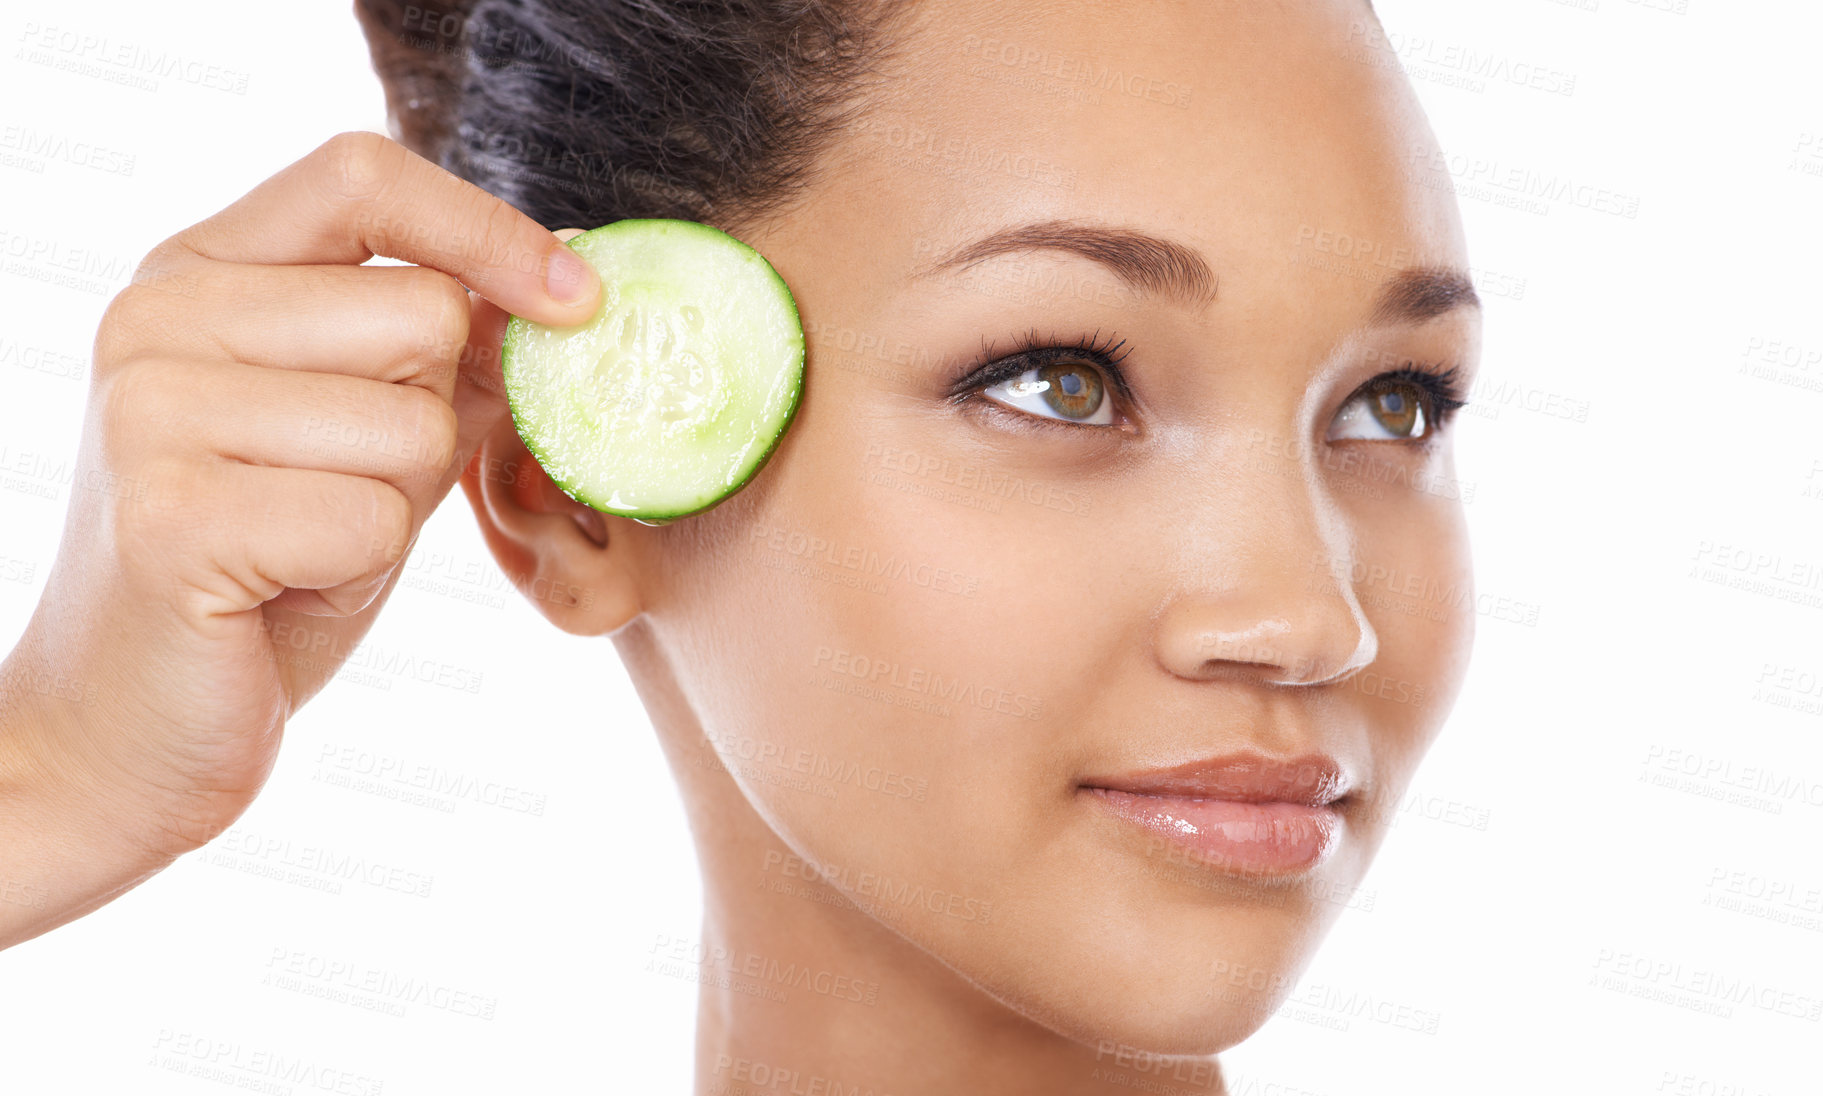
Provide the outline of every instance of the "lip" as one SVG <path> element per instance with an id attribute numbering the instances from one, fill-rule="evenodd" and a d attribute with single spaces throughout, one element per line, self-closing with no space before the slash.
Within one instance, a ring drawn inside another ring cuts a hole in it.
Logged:
<path id="1" fill-rule="evenodd" d="M 1284 876 L 1307 872 L 1323 861 L 1335 845 L 1344 822 L 1341 807 L 1352 787 L 1347 773 L 1334 758 L 1316 753 L 1279 759 L 1256 753 L 1242 753 L 1119 775 L 1083 780 L 1081 787 L 1092 803 L 1179 851 L 1178 856 L 1226 874 Z"/>

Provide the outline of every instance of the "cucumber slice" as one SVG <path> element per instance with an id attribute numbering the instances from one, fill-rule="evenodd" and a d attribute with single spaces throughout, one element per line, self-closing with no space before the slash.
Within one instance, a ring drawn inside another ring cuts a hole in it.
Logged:
<path id="1" fill-rule="evenodd" d="M 605 301 L 593 319 L 579 326 L 554 327 L 512 317 L 501 350 L 505 389 L 519 435 L 553 481 L 572 498 L 598 510 L 656 524 L 708 509 L 740 490 L 764 465 L 790 425 L 801 398 L 805 342 L 795 302 L 779 274 L 755 250 L 710 225 L 671 219 L 626 219 L 577 235 L 567 245 L 600 273 Z"/>

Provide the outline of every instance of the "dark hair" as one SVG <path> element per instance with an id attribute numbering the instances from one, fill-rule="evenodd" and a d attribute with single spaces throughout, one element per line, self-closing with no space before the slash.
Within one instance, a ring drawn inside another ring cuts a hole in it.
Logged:
<path id="1" fill-rule="evenodd" d="M 812 177 L 824 141 L 858 112 L 861 86 L 877 69 L 894 15 L 911 5 L 893 0 L 430 0 L 436 7 L 396 0 L 354 0 L 377 72 L 385 85 L 393 131 L 407 147 L 507 201 L 548 227 L 593 227 L 627 217 L 675 217 L 731 227 L 782 209 Z"/>

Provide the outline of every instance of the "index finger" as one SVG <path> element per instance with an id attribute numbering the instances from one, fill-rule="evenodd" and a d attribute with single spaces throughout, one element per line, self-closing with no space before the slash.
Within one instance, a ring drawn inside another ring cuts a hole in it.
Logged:
<path id="1" fill-rule="evenodd" d="M 502 200 L 377 133 L 355 131 L 339 134 L 265 181 L 220 212 L 177 234 L 171 241 L 208 258 L 226 262 L 270 264 L 359 264 L 378 254 L 442 271 L 512 314 L 559 327 L 585 322 L 600 304 L 600 282 L 592 268 L 543 227 Z"/>

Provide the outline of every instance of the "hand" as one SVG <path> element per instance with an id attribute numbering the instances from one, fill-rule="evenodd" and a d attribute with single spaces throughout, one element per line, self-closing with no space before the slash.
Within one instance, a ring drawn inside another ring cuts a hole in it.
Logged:
<path id="1" fill-rule="evenodd" d="M 508 311 L 554 325 L 582 323 L 600 306 L 598 278 L 552 234 L 510 206 L 376 133 L 340 134 L 220 212 L 158 245 L 107 310 L 95 341 L 91 392 L 63 539 L 36 613 L 0 675 L 0 877 L 50 900 L 0 905 L 0 947 L 88 911 L 224 831 L 245 810 L 272 770 L 286 720 L 328 681 L 374 623 L 422 526 L 506 411 L 497 358 Z M 417 265 L 360 266 L 377 253 Z"/>

